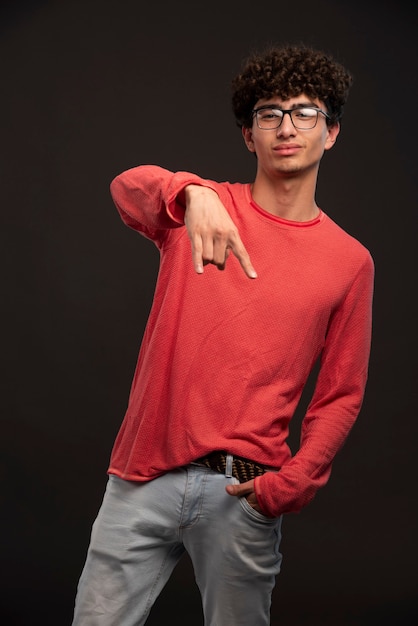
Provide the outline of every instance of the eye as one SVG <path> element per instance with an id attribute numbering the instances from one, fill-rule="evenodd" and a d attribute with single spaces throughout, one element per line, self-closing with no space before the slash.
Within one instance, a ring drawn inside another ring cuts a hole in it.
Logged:
<path id="1" fill-rule="evenodd" d="M 274 120 L 280 117 L 281 117 L 281 113 L 279 110 L 273 109 L 263 109 L 259 111 L 259 117 L 263 120 Z"/>
<path id="2" fill-rule="evenodd" d="M 302 107 L 304 108 L 296 109 L 292 112 L 295 117 L 299 119 L 310 119 L 316 116 L 318 114 L 317 113 L 316 109 L 311 108 L 307 107 Z"/>

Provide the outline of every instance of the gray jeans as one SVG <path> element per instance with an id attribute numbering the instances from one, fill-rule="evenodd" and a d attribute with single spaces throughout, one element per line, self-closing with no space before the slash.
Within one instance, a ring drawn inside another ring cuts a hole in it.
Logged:
<path id="1" fill-rule="evenodd" d="M 236 479 L 215 472 L 206 467 L 191 464 L 145 483 L 125 481 L 115 476 L 110 476 L 100 511 L 94 524 L 86 561 L 78 586 L 73 626 L 141 626 L 145 623 L 153 604 L 169 578 L 177 562 L 186 550 L 190 556 L 201 595 L 206 626 L 269 626 L 271 595 L 281 563 L 279 548 L 281 536 L 281 518 L 269 518 L 254 510 L 245 499 L 231 496 L 225 492 L 226 482 L 238 483 Z"/>

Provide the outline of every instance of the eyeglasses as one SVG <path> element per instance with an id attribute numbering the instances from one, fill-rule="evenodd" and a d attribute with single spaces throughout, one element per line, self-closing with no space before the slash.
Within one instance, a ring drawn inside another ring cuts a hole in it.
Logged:
<path id="1" fill-rule="evenodd" d="M 299 130 L 308 130 L 312 129 L 316 126 L 318 118 L 318 114 L 322 113 L 327 119 L 331 119 L 328 113 L 317 107 L 304 106 L 296 107 L 292 109 L 284 110 L 272 105 L 265 105 L 251 111 L 256 120 L 257 125 L 260 129 L 267 130 L 271 130 L 279 128 L 284 118 L 285 114 L 289 114 L 291 120 L 294 127 Z"/>

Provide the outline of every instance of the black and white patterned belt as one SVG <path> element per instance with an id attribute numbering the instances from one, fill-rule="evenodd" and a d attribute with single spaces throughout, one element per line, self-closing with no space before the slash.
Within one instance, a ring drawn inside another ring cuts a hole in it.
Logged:
<path id="1" fill-rule="evenodd" d="M 232 462 L 231 475 L 235 477 L 240 483 L 248 481 L 262 475 L 267 471 L 277 471 L 280 469 L 263 465 L 242 457 L 236 456 L 232 456 Z M 227 461 L 228 453 L 221 451 L 215 451 L 196 460 L 195 463 L 206 466 L 215 471 L 225 474 L 227 471 Z"/>

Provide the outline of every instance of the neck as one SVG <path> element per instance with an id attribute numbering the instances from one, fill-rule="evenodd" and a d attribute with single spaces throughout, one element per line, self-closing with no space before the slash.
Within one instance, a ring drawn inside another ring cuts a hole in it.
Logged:
<path id="1" fill-rule="evenodd" d="M 257 174 L 255 181 L 251 188 L 254 201 L 266 211 L 281 218 L 293 221 L 309 221 L 317 217 L 319 210 L 315 200 L 316 177 L 313 181 L 288 178 L 288 179 L 283 178 L 272 181 Z"/>

